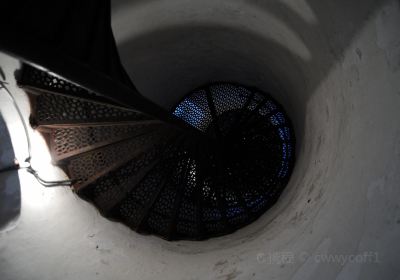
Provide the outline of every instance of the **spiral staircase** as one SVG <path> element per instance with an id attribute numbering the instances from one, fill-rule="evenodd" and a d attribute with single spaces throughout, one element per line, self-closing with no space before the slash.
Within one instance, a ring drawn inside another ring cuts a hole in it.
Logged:
<path id="1" fill-rule="evenodd" d="M 24 64 L 21 70 L 18 83 L 29 96 L 32 108 L 30 121 L 31 125 L 43 134 L 48 144 L 54 164 L 62 168 L 72 181 L 72 188 L 79 196 L 95 205 L 103 216 L 125 224 L 137 232 L 156 235 L 169 240 L 201 240 L 230 233 L 252 222 L 274 204 L 288 181 L 294 163 L 294 134 L 290 123 L 282 107 L 270 96 L 257 90 L 229 83 L 215 83 L 195 90 L 186 96 L 175 108 L 171 115 L 189 125 L 184 126 L 159 120 L 135 109 L 122 106 L 55 75 Z"/>
<path id="2" fill-rule="evenodd" d="M 0 18 L 0 22 L 6 27 L 0 45 L 0 50 L 10 53 L 24 62 L 16 77 L 19 85 L 28 94 L 31 105 L 30 125 L 42 133 L 48 144 L 54 164 L 62 168 L 71 180 L 73 190 L 82 198 L 93 204 L 108 219 L 124 223 L 137 232 L 156 235 L 169 240 L 201 240 L 230 233 L 254 221 L 275 203 L 288 181 L 293 167 L 295 139 L 291 124 L 282 107 L 268 94 L 254 88 L 223 82 L 206 85 L 191 92 L 169 113 L 141 95 L 131 81 L 120 61 L 111 26 L 109 1 L 73 1 L 60 1 L 57 8 L 50 2 L 24 1 L 21 8 L 17 2 L 7 2 L 6 10 L 19 10 L 18 16 Z"/>
<path id="3" fill-rule="evenodd" d="M 277 1 L 205 0 L 169 1 L 113 0 L 113 28 L 116 40 L 112 38 L 108 0 L 69 0 L 49 1 L 15 0 L 2 3 L 0 51 L 1 77 L 23 114 L 18 114 L 4 87 L 0 93 L 0 108 L 11 112 L 3 117 L 12 141 L 21 169 L 1 173 L 2 200 L 0 212 L 8 205 L 20 212 L 5 233 L 0 227 L 0 268 L 2 280 L 27 279 L 163 279 L 167 280 L 188 279 L 397 279 L 400 274 L 399 226 L 400 168 L 400 86 L 399 1 Z M 47 140 L 54 164 L 62 168 L 72 180 L 72 190 L 64 187 L 47 187 L 26 171 L 29 146 L 24 130 L 32 141 L 32 167 L 42 179 L 69 183 L 59 170 L 49 166 L 41 135 Z M 20 118 L 28 124 L 29 114 L 36 133 L 22 127 Z M 291 117 L 296 133 L 295 138 L 287 115 Z M 22 89 L 15 88 L 14 73 Z M 287 113 L 267 93 L 283 104 Z M 24 91 L 31 97 L 31 111 Z M 163 239 L 204 241 L 167 241 Z M 0 153 L 7 147 L 3 142 Z"/>

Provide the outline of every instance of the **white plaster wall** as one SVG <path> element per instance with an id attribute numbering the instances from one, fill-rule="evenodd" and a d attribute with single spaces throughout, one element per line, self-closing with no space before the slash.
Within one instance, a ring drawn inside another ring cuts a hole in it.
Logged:
<path id="1" fill-rule="evenodd" d="M 118 224 L 103 219 L 91 206 L 63 188 L 44 189 L 23 171 L 19 171 L 22 197 L 21 214 L 16 226 L 11 230 L 0 233 L 0 279 L 270 279 L 400 279 L 400 257 L 398 241 L 400 236 L 400 9 L 398 1 L 390 1 L 238 0 L 170 0 L 124 1 L 114 1 L 113 26 L 123 62 L 139 90 L 168 109 L 191 89 L 213 80 L 228 80 L 251 85 L 270 91 L 284 104 L 296 127 L 298 142 L 297 164 L 288 187 L 277 205 L 253 224 L 231 235 L 202 242 L 168 242 L 149 236 L 141 236 Z M 323 256 L 343 259 L 326 261 Z M 371 251 L 372 257 L 361 257 Z"/>

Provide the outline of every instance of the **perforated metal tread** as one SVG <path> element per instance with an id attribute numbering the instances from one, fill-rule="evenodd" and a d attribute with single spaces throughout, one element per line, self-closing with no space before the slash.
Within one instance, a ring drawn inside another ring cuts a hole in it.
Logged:
<path id="1" fill-rule="evenodd" d="M 167 181 L 174 169 L 176 160 L 175 153 L 180 150 L 181 137 L 176 139 L 173 143 L 169 144 L 159 157 L 159 161 L 154 166 L 143 178 L 140 182 L 133 187 L 126 196 L 113 210 L 111 217 L 117 220 L 121 220 L 130 227 L 135 230 L 143 232 L 146 230 L 144 225 L 147 221 L 150 209 L 152 209 L 155 203 L 159 197 L 161 192 L 164 188 Z"/>
<path id="2" fill-rule="evenodd" d="M 66 167 L 67 173 L 71 179 L 75 181 L 74 188 L 78 190 L 82 188 L 113 170 L 118 168 L 130 160 L 135 158 L 144 152 L 150 152 L 155 149 L 155 145 L 167 139 L 169 135 L 168 129 L 164 129 L 131 138 L 101 148 L 74 156 L 66 162 Z"/>
<path id="3" fill-rule="evenodd" d="M 49 135 L 50 152 L 55 163 L 59 163 L 61 161 L 73 156 L 99 148 L 125 139 L 130 138 L 151 132 L 161 128 L 166 125 L 158 121 L 143 121 L 130 124 L 123 124 L 119 123 L 110 125 L 102 125 L 82 126 L 62 127 L 50 128 L 46 131 Z"/>
<path id="4" fill-rule="evenodd" d="M 111 211 L 123 201 L 128 196 L 132 189 L 136 189 L 142 182 L 145 177 L 151 176 L 155 167 L 160 164 L 162 158 L 166 151 L 169 151 L 168 146 L 173 144 L 178 135 L 170 134 L 170 136 L 165 138 L 152 146 L 152 148 L 147 150 L 142 150 L 139 155 L 119 168 L 113 170 L 92 183 L 91 185 L 78 192 L 78 194 L 94 202 L 104 216 L 111 216 Z"/>
<path id="5" fill-rule="evenodd" d="M 154 119 L 142 113 L 129 109 L 106 104 L 101 102 L 97 102 L 73 97 L 58 95 L 52 93 L 40 92 L 34 92 L 30 90 L 27 90 L 31 101 L 32 113 L 30 119 L 31 125 L 35 127 L 42 126 L 54 126 L 104 123 L 127 122 L 149 120 Z"/>
<path id="6" fill-rule="evenodd" d="M 156 234 L 170 240 L 174 239 L 177 223 L 179 219 L 180 207 L 185 191 L 190 187 L 189 178 L 189 167 L 191 160 L 193 151 L 191 148 L 195 143 L 187 141 L 181 145 L 175 156 L 175 163 L 171 172 L 158 196 L 149 212 L 142 230 L 145 232 Z"/>
<path id="7" fill-rule="evenodd" d="M 111 100 L 95 93 L 96 92 L 89 91 L 79 86 L 65 80 L 52 73 L 47 72 L 36 68 L 27 64 L 23 64 L 19 73 L 18 78 L 18 85 L 21 87 L 34 92 L 43 92 L 50 93 L 58 95 L 62 95 L 85 99 L 90 100 L 100 101 L 105 103 L 117 105 Z"/>

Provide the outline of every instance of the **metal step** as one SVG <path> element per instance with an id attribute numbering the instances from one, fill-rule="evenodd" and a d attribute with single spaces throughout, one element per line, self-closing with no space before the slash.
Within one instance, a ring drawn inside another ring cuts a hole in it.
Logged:
<path id="1" fill-rule="evenodd" d="M 158 235 L 168 240 L 172 240 L 175 238 L 176 226 L 180 207 L 185 189 L 187 186 L 187 178 L 189 167 L 193 154 L 191 147 L 195 144 L 194 139 L 187 139 L 178 151 L 177 150 L 175 164 L 166 182 L 164 187 L 160 192 L 157 198 L 148 213 L 143 222 L 144 223 L 141 229 L 145 232 L 150 232 Z"/>
<path id="2" fill-rule="evenodd" d="M 112 171 L 84 189 L 82 195 L 89 197 L 104 215 L 109 216 L 111 211 L 124 200 L 131 190 L 139 186 L 144 178 L 150 176 L 153 172 L 152 171 L 160 162 L 167 146 L 176 139 L 176 135 L 170 135 L 170 137 L 163 140 L 153 146 L 153 148 L 144 151 L 135 158 L 128 162 L 120 168 Z"/>
<path id="3" fill-rule="evenodd" d="M 53 161 L 56 164 L 73 156 L 109 145 L 113 143 L 154 131 L 161 128 L 166 125 L 158 121 L 140 121 L 132 124 L 123 124 L 119 123 L 113 124 L 104 124 L 88 126 L 69 126 L 49 128 L 47 131 L 50 150 Z"/>
<path id="4" fill-rule="evenodd" d="M 23 64 L 21 68 L 19 73 L 17 82 L 18 86 L 28 91 L 45 93 L 68 96 L 110 104 L 117 105 L 117 103 L 114 103 L 111 99 L 104 97 L 77 85 L 57 76 L 56 74 L 51 73 L 38 69 L 27 64 Z"/>
<path id="5" fill-rule="evenodd" d="M 32 113 L 30 118 L 30 122 L 33 127 L 48 126 L 75 125 L 103 123 L 126 122 L 152 120 L 153 118 L 142 113 L 133 110 L 98 102 L 90 101 L 73 97 L 47 93 L 27 91 L 31 101 Z"/>
<path id="6" fill-rule="evenodd" d="M 76 192 L 98 179 L 111 171 L 120 167 L 136 157 L 140 154 L 148 150 L 152 149 L 155 145 L 161 141 L 165 141 L 167 131 L 163 129 L 157 131 L 132 138 L 88 152 L 76 156 L 69 159 L 65 164 L 68 176 L 75 181 L 73 186 Z"/>
<path id="7" fill-rule="evenodd" d="M 160 157 L 160 159 L 157 163 L 138 184 L 131 186 L 130 192 L 114 207 L 113 216 L 112 217 L 122 220 L 131 228 L 140 231 L 141 226 L 146 219 L 150 210 L 153 206 L 154 202 L 158 199 L 160 192 L 164 189 L 166 181 L 168 180 L 175 164 L 176 157 L 174 156 L 175 152 L 179 149 L 178 144 L 180 140 L 175 140 L 177 141 L 165 149 Z"/>

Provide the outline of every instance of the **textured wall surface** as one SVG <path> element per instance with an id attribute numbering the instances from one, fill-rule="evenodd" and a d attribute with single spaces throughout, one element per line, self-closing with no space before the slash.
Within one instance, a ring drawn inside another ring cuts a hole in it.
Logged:
<path id="1" fill-rule="evenodd" d="M 277 205 L 253 224 L 231 235 L 202 242 L 168 242 L 149 236 L 141 236 L 118 224 L 105 220 L 89 205 L 64 188 L 45 189 L 39 185 L 24 171 L 19 171 L 21 194 L 21 214 L 13 229 L 0 233 L 0 279 L 8 279 L 226 279 L 400 279 L 400 187 L 400 7 L 398 1 L 242 0 L 142 0 L 130 1 L 114 0 L 113 26 L 123 63 L 139 91 L 164 107 L 171 108 L 189 91 L 211 81 L 225 80 L 255 86 L 272 93 L 286 108 L 294 123 L 298 140 L 297 164 L 289 184 Z M 8 59 L 1 57 L 0 65 Z"/>

